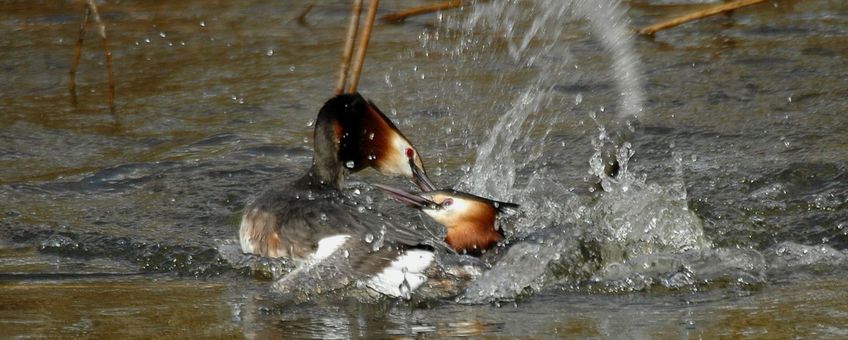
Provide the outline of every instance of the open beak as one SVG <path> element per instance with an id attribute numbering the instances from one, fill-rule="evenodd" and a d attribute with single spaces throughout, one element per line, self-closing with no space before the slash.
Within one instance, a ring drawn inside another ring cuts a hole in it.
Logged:
<path id="1" fill-rule="evenodd" d="M 413 182 L 424 192 L 428 192 L 436 190 L 436 189 L 432 182 L 427 175 L 423 168 L 419 167 L 415 164 L 414 160 L 411 159 L 409 160 L 413 175 Z"/>
<path id="2" fill-rule="evenodd" d="M 439 208 L 439 205 L 433 201 L 408 192 L 403 190 L 379 184 L 372 184 L 381 190 L 391 198 L 416 209 L 435 209 Z"/>

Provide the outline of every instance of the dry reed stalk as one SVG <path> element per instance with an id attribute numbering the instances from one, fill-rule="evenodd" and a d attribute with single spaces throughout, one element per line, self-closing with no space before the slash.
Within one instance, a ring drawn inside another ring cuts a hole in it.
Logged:
<path id="1" fill-rule="evenodd" d="M 638 34 L 648 35 L 652 35 L 658 31 L 674 27 L 690 21 L 697 20 L 706 17 L 735 10 L 740 8 L 762 3 L 769 0 L 738 0 L 736 1 L 713 6 L 660 22 L 638 30 Z"/>

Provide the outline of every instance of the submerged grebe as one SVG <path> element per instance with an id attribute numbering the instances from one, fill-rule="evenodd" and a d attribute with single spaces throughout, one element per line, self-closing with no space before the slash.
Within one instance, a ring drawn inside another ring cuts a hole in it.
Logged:
<path id="1" fill-rule="evenodd" d="M 414 230 L 393 226 L 370 214 L 359 213 L 354 203 L 340 191 L 348 174 L 371 166 L 384 175 L 407 177 L 424 190 L 432 190 L 433 186 L 426 174 L 419 154 L 409 141 L 376 107 L 358 94 L 337 95 L 325 103 L 317 117 L 314 130 L 314 153 L 312 166 L 304 177 L 286 186 L 268 190 L 246 206 L 239 230 L 242 252 L 270 257 L 285 257 L 307 264 L 313 264 L 332 257 L 345 259 L 335 264 L 333 269 L 344 273 L 333 280 L 321 280 L 325 291 L 358 281 L 383 293 L 396 296 L 406 296 L 427 279 L 421 274 L 433 261 L 432 244 L 426 245 L 433 238 L 419 234 Z M 280 290 L 296 289 L 299 279 L 292 272 L 275 285 Z"/>
<path id="2" fill-rule="evenodd" d="M 420 210 L 445 227 L 447 232 L 444 241 L 457 252 L 476 256 L 495 246 L 504 239 L 504 231 L 498 224 L 498 215 L 516 210 L 520 206 L 513 203 L 501 202 L 454 190 L 436 190 L 415 194 L 399 189 L 383 185 L 374 184 L 394 199 Z"/>

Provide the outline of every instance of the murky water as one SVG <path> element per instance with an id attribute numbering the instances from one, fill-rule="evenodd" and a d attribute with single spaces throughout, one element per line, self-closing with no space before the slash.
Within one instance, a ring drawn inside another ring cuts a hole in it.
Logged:
<path id="1" fill-rule="evenodd" d="M 451 300 L 359 302 L 328 300 L 297 306 L 279 305 L 268 291 L 271 263 L 246 260 L 233 251 L 238 216 L 246 198 L 267 186 L 299 176 L 310 161 L 311 121 L 332 90 L 348 7 L 344 2 L 317 4 L 303 24 L 293 19 L 306 2 L 102 2 L 100 10 L 109 31 L 117 81 L 117 114 L 108 113 L 102 52 L 90 25 L 78 78 L 78 105 L 73 107 L 65 83 L 83 7 L 78 2 L 15 2 L 0 5 L 0 237 L 0 335 L 247 336 L 359 337 L 476 335 L 622 337 L 846 337 L 848 257 L 848 117 L 848 5 L 842 1 L 782 1 L 691 24 L 647 38 L 621 39 L 628 19 L 637 27 L 695 7 L 688 1 L 628 1 L 621 7 L 593 10 L 587 1 L 480 4 L 440 16 L 433 15 L 375 28 L 360 90 L 393 118 L 424 155 L 434 181 L 522 204 L 524 210 L 509 230 L 518 238 L 503 260 L 471 287 L 465 299 L 483 304 L 459 304 Z M 617 180 L 604 180 L 604 194 L 588 192 L 599 156 L 627 126 L 618 121 L 632 114 L 627 146 L 615 148 L 624 166 Z M 350 183 L 377 209 L 398 209 L 364 183 L 388 181 L 366 171 Z M 408 7 L 414 3 L 383 1 L 382 12 Z M 429 223 L 413 212 L 401 211 L 398 220 Z"/>

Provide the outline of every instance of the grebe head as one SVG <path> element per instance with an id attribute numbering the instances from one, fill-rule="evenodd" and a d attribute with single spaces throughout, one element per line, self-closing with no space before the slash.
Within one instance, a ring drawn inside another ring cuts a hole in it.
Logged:
<path id="1" fill-rule="evenodd" d="M 320 151 L 326 157 L 336 156 L 340 165 L 352 173 L 370 167 L 387 176 L 408 178 L 423 190 L 428 191 L 435 189 L 426 173 L 421 157 L 413 145 L 387 117 L 372 103 L 357 93 L 339 95 L 327 101 L 319 113 L 315 129 L 316 158 Z"/>
<path id="2" fill-rule="evenodd" d="M 458 251 L 484 250 L 491 247 L 503 238 L 503 231 L 497 226 L 497 216 L 504 213 L 511 214 L 520 206 L 516 204 L 497 201 L 450 189 L 429 191 L 418 194 L 413 194 L 403 190 L 383 185 L 374 184 L 390 197 L 407 205 L 420 210 L 442 225 L 447 229 L 447 236 L 445 240 L 451 247 Z"/>

